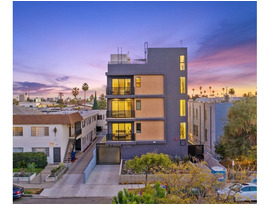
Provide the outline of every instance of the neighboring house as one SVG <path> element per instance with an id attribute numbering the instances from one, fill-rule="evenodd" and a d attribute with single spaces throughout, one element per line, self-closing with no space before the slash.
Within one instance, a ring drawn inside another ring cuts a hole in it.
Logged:
<path id="1" fill-rule="evenodd" d="M 232 98 L 227 100 L 227 101 L 222 98 L 198 98 L 195 100 L 188 100 L 188 123 L 189 143 L 197 145 L 204 145 L 204 150 L 210 153 L 213 157 L 217 157 L 215 151 L 215 145 L 219 140 L 219 136 L 223 135 L 223 128 L 226 123 L 227 115 L 229 108 L 233 105 L 233 101 L 242 99 L 240 98 Z"/>
<path id="2" fill-rule="evenodd" d="M 106 142 L 107 145 L 121 145 L 121 159 L 128 159 L 149 152 L 155 152 L 168 154 L 173 156 L 177 155 L 183 157 L 188 154 L 187 129 L 187 48 L 145 48 L 145 59 L 137 59 L 137 62 L 132 62 L 127 54 L 111 54 L 111 60 L 108 65 L 108 72 L 106 72 L 107 80 L 107 129 L 108 127 Z"/>
<path id="3" fill-rule="evenodd" d="M 98 122 L 97 120 L 97 131 L 100 131 L 107 130 L 107 126 L 106 115 L 106 110 L 99 110 L 97 118 Z"/>
<path id="4" fill-rule="evenodd" d="M 47 155 L 47 159 L 49 164 L 64 162 L 70 160 L 73 149 L 78 152 L 83 151 L 89 146 L 96 136 L 96 132 L 98 111 L 71 111 L 49 112 L 46 114 L 27 108 L 14 106 L 13 123 L 13 152 L 45 152 Z"/>

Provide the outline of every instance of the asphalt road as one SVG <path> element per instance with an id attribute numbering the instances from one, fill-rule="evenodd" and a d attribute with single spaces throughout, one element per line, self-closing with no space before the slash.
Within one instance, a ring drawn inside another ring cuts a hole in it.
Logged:
<path id="1" fill-rule="evenodd" d="M 72 197 L 56 198 L 42 198 L 28 197 L 24 197 L 22 198 L 13 200 L 13 204 L 111 204 L 112 202 L 112 198 L 100 197 L 87 197 L 89 198 L 84 197 L 80 197 L 76 198 Z"/>

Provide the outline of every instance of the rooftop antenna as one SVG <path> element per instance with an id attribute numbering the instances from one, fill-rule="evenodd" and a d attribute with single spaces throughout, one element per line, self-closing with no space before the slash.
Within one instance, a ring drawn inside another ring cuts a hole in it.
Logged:
<path id="1" fill-rule="evenodd" d="M 145 59 L 147 59 L 147 55 L 148 47 L 148 42 L 145 42 L 144 45 L 144 49 Z"/>

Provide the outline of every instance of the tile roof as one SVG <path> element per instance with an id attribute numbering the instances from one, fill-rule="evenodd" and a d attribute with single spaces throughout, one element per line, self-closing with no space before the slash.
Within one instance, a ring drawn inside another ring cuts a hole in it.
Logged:
<path id="1" fill-rule="evenodd" d="M 82 121 L 83 119 L 79 112 L 75 112 L 77 113 L 67 114 L 51 114 L 33 115 L 13 115 L 13 123 L 14 125 L 33 124 L 72 124 L 79 121 Z"/>

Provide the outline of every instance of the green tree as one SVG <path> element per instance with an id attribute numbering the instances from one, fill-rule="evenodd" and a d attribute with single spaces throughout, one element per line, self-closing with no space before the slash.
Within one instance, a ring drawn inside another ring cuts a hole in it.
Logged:
<path id="1" fill-rule="evenodd" d="M 253 147 L 257 145 L 257 97 L 247 97 L 242 100 L 234 102 L 234 105 L 229 109 L 227 117 L 227 122 L 224 128 L 224 136 L 221 136 L 219 144 L 216 145 L 216 152 L 224 158 L 229 157 L 234 159 L 239 158 L 244 158 L 250 155 L 250 151 Z M 253 157 L 254 155 L 254 149 L 253 151 Z"/>
<path id="2" fill-rule="evenodd" d="M 13 99 L 13 105 L 19 105 L 19 101 L 14 98 Z"/>
<path id="3" fill-rule="evenodd" d="M 79 88 L 75 87 L 72 89 L 72 94 L 74 97 L 76 101 L 77 99 L 77 97 L 79 93 Z"/>
<path id="4" fill-rule="evenodd" d="M 99 109 L 106 110 L 107 108 L 107 103 L 106 98 L 104 94 L 102 94 L 99 96 L 98 105 Z"/>
<path id="5" fill-rule="evenodd" d="M 94 97 L 92 93 L 90 97 L 90 101 L 91 103 L 94 99 Z"/>
<path id="6" fill-rule="evenodd" d="M 127 168 L 130 169 L 134 170 L 138 173 L 144 173 L 145 175 L 145 184 L 147 184 L 148 180 L 148 175 L 152 169 L 157 168 L 168 168 L 172 163 L 168 155 L 161 153 L 160 154 L 154 153 L 148 153 L 144 155 L 139 156 L 141 157 L 136 156 L 134 159 L 130 160 L 129 159 L 126 163 Z"/>
<path id="7" fill-rule="evenodd" d="M 86 92 L 88 91 L 89 87 L 87 83 L 84 83 L 82 87 L 82 89 L 84 92 L 84 107 L 85 109 L 86 97 Z"/>
<path id="8" fill-rule="evenodd" d="M 96 95 L 96 91 L 95 90 L 95 94 L 94 103 L 92 109 L 94 110 L 98 110 L 99 108 Z"/>

